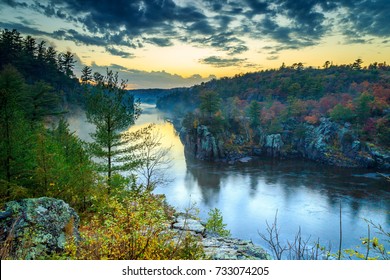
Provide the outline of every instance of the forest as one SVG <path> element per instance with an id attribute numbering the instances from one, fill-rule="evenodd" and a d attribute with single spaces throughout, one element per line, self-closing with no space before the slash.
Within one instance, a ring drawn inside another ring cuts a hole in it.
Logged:
<path id="1" fill-rule="evenodd" d="M 375 166 L 367 163 L 342 163 L 341 157 L 357 157 L 357 155 L 345 155 L 345 150 L 349 150 L 352 146 L 343 147 L 345 143 L 350 144 L 356 141 L 363 145 L 371 146 L 388 153 L 390 141 L 390 67 L 384 62 L 380 63 L 374 62 L 364 67 L 361 58 L 347 65 L 334 65 L 327 60 L 321 68 L 306 67 L 301 63 L 295 63 L 290 66 L 283 65 L 278 69 L 237 75 L 231 78 L 223 78 L 198 85 L 161 98 L 157 104 L 159 108 L 176 112 L 177 118 L 182 120 L 182 124 L 191 138 L 196 138 L 198 126 L 205 125 L 218 142 L 224 142 L 218 148 L 218 157 L 204 157 L 209 160 L 224 160 L 237 152 L 242 155 L 251 153 L 243 150 L 259 149 L 266 144 L 266 137 L 280 134 L 285 145 L 280 154 L 284 157 L 290 157 L 294 154 L 303 153 L 305 157 L 311 157 L 308 147 L 299 147 L 299 139 L 313 138 L 311 131 L 321 127 L 327 120 L 331 125 L 348 128 L 348 133 L 340 136 L 329 135 L 335 143 L 326 143 L 335 147 L 328 152 L 341 152 L 329 163 L 350 166 Z M 327 162 L 328 160 L 322 158 L 318 161 Z M 367 151 L 362 148 L 359 153 Z"/>

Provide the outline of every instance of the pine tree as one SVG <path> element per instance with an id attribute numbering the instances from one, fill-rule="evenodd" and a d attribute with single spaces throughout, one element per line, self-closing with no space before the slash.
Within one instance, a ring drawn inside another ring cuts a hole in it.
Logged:
<path id="1" fill-rule="evenodd" d="M 221 103 L 221 99 L 218 94 L 218 93 L 214 91 L 206 90 L 207 91 L 203 91 L 200 95 L 200 99 L 201 103 L 200 104 L 200 108 L 201 112 L 211 118 L 212 114 L 216 113 L 220 108 Z"/>
<path id="2" fill-rule="evenodd" d="M 260 115 L 261 109 L 259 104 L 257 101 L 253 100 L 250 104 L 249 106 L 248 113 L 250 120 L 251 126 L 254 127 L 258 126 L 260 123 Z"/>
<path id="3" fill-rule="evenodd" d="M 1 195 L 3 198 L 12 196 L 13 188 L 17 185 L 21 185 L 29 176 L 31 168 L 30 164 L 31 136 L 31 132 L 28 123 L 25 118 L 23 108 L 21 106 L 26 86 L 22 77 L 18 71 L 12 66 L 7 66 L 0 73 L 0 165 L 0 177 Z"/>
<path id="4" fill-rule="evenodd" d="M 124 81 L 119 82 L 118 73 L 115 74 L 111 71 L 107 70 L 106 77 L 96 72 L 94 75 L 96 85 L 92 88 L 88 98 L 86 115 L 88 121 L 96 126 L 96 131 L 90 135 L 94 141 L 91 145 L 91 151 L 93 155 L 103 161 L 98 164 L 100 172 L 101 171 L 107 174 L 107 181 L 110 185 L 111 178 L 114 173 L 125 168 L 125 165 L 115 164 L 120 157 L 126 153 L 125 141 L 122 137 L 122 131 L 134 123 L 135 119 L 139 116 L 140 110 L 138 104 L 134 104 L 134 99 L 125 89 L 126 85 Z"/>

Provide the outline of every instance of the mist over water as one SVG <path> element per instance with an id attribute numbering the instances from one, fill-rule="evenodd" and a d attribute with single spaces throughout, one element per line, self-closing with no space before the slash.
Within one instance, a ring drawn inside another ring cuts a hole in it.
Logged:
<path id="1" fill-rule="evenodd" d="M 85 111 L 79 107 L 73 107 L 67 115 L 66 119 L 69 125 L 69 129 L 70 131 L 75 133 L 80 139 L 86 142 L 91 142 L 93 141 L 90 135 L 91 132 L 92 134 L 95 130 L 95 126 L 92 124 L 87 122 Z"/>

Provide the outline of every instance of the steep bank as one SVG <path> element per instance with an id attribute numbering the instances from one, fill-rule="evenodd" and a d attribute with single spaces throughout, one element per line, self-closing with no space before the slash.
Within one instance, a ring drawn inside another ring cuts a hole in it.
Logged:
<path id="1" fill-rule="evenodd" d="M 197 159 L 209 161 L 233 163 L 239 160 L 246 161 L 253 157 L 268 157 L 280 159 L 287 158 L 303 158 L 330 165 L 344 167 L 355 167 L 385 169 L 390 169 L 390 151 L 381 148 L 371 143 L 361 141 L 353 130 L 350 123 L 347 122 L 343 125 L 333 122 L 328 118 L 321 118 L 318 125 L 291 123 L 286 123 L 282 133 L 268 134 L 260 129 L 257 129 L 252 139 L 243 135 L 233 135 L 225 130 L 223 133 L 212 133 L 207 126 L 201 125 L 191 131 L 182 127 L 179 134 L 185 148 L 186 155 Z M 228 143 L 227 139 L 233 139 L 233 143 Z"/>

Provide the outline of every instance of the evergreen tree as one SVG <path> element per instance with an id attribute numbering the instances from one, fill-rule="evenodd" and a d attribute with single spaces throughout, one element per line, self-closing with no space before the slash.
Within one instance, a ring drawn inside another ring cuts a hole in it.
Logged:
<path id="1" fill-rule="evenodd" d="M 217 112 L 220 108 L 221 103 L 221 99 L 216 91 L 204 90 L 200 95 L 200 107 L 201 112 L 209 117 L 210 117 Z"/>
<path id="2" fill-rule="evenodd" d="M 86 67 L 83 67 L 82 71 L 81 80 L 82 84 L 85 84 L 83 85 L 89 84 L 92 80 L 93 76 L 92 75 L 92 70 L 89 66 L 85 66 Z"/>
<path id="3" fill-rule="evenodd" d="M 6 197 L 12 196 L 12 186 L 19 185 L 29 176 L 30 167 L 29 166 L 30 161 L 31 141 L 30 142 L 31 133 L 29 126 L 26 120 L 21 106 L 26 86 L 22 77 L 18 71 L 12 66 L 7 66 L 0 73 L 0 160 L 1 164 L 0 168 L 1 196 Z"/>
<path id="4" fill-rule="evenodd" d="M 96 86 L 92 87 L 88 100 L 86 116 L 88 121 L 96 126 L 96 131 L 90 135 L 95 142 L 91 145 L 91 151 L 93 155 L 104 162 L 98 163 L 99 170 L 106 173 L 108 183 L 110 183 L 113 173 L 117 171 L 122 170 L 127 166 L 114 163 L 120 159 L 118 158 L 126 153 L 125 141 L 122 137 L 122 131 L 134 123 L 140 112 L 139 105 L 134 103 L 134 99 L 125 89 L 126 85 L 124 81 L 119 82 L 118 73 L 115 74 L 111 71 L 107 70 L 107 76 L 96 73 L 94 75 Z"/>
<path id="5" fill-rule="evenodd" d="M 261 109 L 259 104 L 257 101 L 253 100 L 250 104 L 249 106 L 248 113 L 250 119 L 250 123 L 252 127 L 257 127 L 259 124 L 260 126 L 260 115 Z"/>

